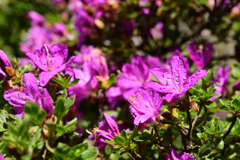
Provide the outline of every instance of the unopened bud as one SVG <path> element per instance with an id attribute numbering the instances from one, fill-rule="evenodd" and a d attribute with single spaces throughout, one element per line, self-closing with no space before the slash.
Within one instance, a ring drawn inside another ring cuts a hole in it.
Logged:
<path id="1" fill-rule="evenodd" d="M 166 109 L 163 109 L 163 110 L 160 114 L 158 118 L 159 121 L 163 124 L 172 124 L 173 122 L 173 117 L 171 113 Z"/>
<path id="2" fill-rule="evenodd" d="M 6 71 L 7 75 L 11 77 L 15 75 L 15 72 L 13 68 L 11 67 L 6 67 Z"/>
<path id="3" fill-rule="evenodd" d="M 194 101 L 192 99 L 190 102 L 190 105 L 194 111 L 199 112 L 198 104 Z"/>

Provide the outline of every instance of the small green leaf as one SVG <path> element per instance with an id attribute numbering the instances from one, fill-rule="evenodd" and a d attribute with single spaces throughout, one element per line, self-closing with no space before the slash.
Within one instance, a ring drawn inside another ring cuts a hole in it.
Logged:
<path id="1" fill-rule="evenodd" d="M 71 100 L 69 97 L 65 100 L 64 104 L 65 108 L 65 112 L 66 111 L 74 104 L 75 100 L 75 96 L 76 98 L 75 94 Z"/>
<path id="2" fill-rule="evenodd" d="M 76 129 L 77 119 L 78 118 L 74 118 L 74 119 L 69 122 L 69 123 L 64 126 L 65 131 L 72 132 Z"/>
<path id="3" fill-rule="evenodd" d="M 224 141 L 222 140 L 218 140 L 220 141 L 217 145 L 217 149 L 221 150 L 224 149 Z"/>
<path id="4" fill-rule="evenodd" d="M 138 136 L 138 129 L 135 127 L 132 134 L 132 137 L 134 137 Z"/>
<path id="5" fill-rule="evenodd" d="M 113 140 L 107 140 L 105 141 L 109 144 L 115 144 L 117 143 Z"/>
<path id="6" fill-rule="evenodd" d="M 143 137 L 141 136 L 136 136 L 138 137 L 134 137 L 134 140 L 138 142 L 143 142 Z"/>
<path id="7" fill-rule="evenodd" d="M 77 84 L 80 80 L 81 79 L 74 79 L 71 83 L 67 85 L 68 88 Z"/>
<path id="8" fill-rule="evenodd" d="M 59 119 L 61 119 L 64 115 L 65 109 L 64 105 L 64 101 L 63 97 L 59 97 L 57 100 L 56 105 L 54 111 L 54 115 Z"/>
<path id="9" fill-rule="evenodd" d="M 7 112 L 3 110 L 0 110 L 0 123 L 4 123 L 8 121 L 7 120 L 9 117 Z"/>
<path id="10" fill-rule="evenodd" d="M 146 137 L 150 138 L 151 136 L 151 132 L 149 130 L 145 129 L 143 131 L 143 135 Z"/>
<path id="11" fill-rule="evenodd" d="M 118 135 L 115 135 L 114 138 L 114 142 L 115 140 L 116 144 L 120 145 L 124 145 L 123 144 L 125 141 L 123 137 Z"/>
<path id="12" fill-rule="evenodd" d="M 78 145 L 73 147 L 71 150 L 75 152 L 75 156 L 78 157 L 86 150 L 87 150 L 88 146 L 88 144 L 86 143 L 80 143 L 82 144 L 78 144 Z"/>
<path id="13" fill-rule="evenodd" d="M 83 152 L 82 155 L 82 159 L 86 159 L 95 158 L 97 156 L 98 152 L 96 151 L 91 150 L 87 150 Z"/>
<path id="14" fill-rule="evenodd" d="M 110 155 L 112 151 L 112 147 L 109 145 L 108 144 L 105 148 L 105 153 L 108 155 Z"/>
<path id="15" fill-rule="evenodd" d="M 24 110 L 26 114 L 29 114 L 32 119 L 36 119 L 39 111 L 40 109 L 40 107 L 36 104 L 32 102 L 28 101 L 29 102 L 26 102 L 24 106 Z"/>
<path id="16" fill-rule="evenodd" d="M 233 100 L 232 100 L 231 104 L 233 108 L 235 108 L 238 112 L 240 109 L 240 100 L 239 99 L 235 99 Z"/>
<path id="17" fill-rule="evenodd" d="M 208 75 L 204 77 L 203 76 L 204 81 L 206 84 L 206 86 L 208 86 L 210 81 L 211 81 L 212 78 L 215 72 L 215 69 L 212 69 L 208 70 Z M 204 1 L 207 2 L 207 0 L 201 0 L 199 1 Z M 200 2 L 200 3 L 201 3 L 202 2 Z"/>
<path id="18" fill-rule="evenodd" d="M 58 145 L 55 151 L 55 155 L 56 155 L 61 158 L 66 158 L 67 157 L 69 152 L 70 152 L 70 147 L 69 146 L 65 144 L 60 142 L 59 144 L 58 142 Z"/>

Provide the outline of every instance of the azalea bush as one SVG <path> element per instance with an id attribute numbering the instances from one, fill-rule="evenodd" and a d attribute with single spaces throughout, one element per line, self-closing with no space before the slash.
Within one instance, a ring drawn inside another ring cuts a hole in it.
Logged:
<path id="1" fill-rule="evenodd" d="M 0 23 L 1 34 L 0 49 L 0 159 L 112 159 L 157 159 L 176 160 L 223 159 L 240 159 L 240 63 L 240 22 L 240 3 L 236 0 L 184 0 L 180 1 L 168 0 L 86 0 L 20 1 L 7 1 L 0 1 L 0 8 L 4 8 L 0 17 L 0 22 L 12 21 L 20 25 L 6 27 Z M 17 7 L 17 16 L 25 19 L 8 19 L 14 14 Z M 22 25 L 17 21 L 26 22 Z M 15 32 L 9 32 L 13 27 Z"/>

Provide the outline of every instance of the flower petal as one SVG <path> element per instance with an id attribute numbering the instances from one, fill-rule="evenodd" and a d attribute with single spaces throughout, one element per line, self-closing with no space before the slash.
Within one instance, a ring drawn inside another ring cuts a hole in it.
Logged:
<path id="1" fill-rule="evenodd" d="M 29 73 L 25 73 L 23 77 L 24 85 L 25 89 L 24 87 L 24 92 L 28 94 L 31 97 L 36 100 L 35 96 L 36 98 L 40 93 L 36 77 L 35 76 L 32 72 Z"/>
<path id="2" fill-rule="evenodd" d="M 206 70 L 198 70 L 194 72 L 193 75 L 192 75 L 188 78 L 187 82 L 184 87 L 184 90 L 185 92 L 195 85 L 200 79 L 209 74 L 208 73 Z"/>
<path id="3" fill-rule="evenodd" d="M 24 107 L 24 106 L 27 100 L 28 101 L 36 102 L 28 96 L 25 92 L 20 91 L 17 89 L 11 89 L 7 91 L 5 91 L 4 96 L 5 100 L 7 100 L 9 104 L 10 104 L 16 107 Z"/>
<path id="4" fill-rule="evenodd" d="M 172 92 L 172 88 L 171 87 L 167 85 L 162 85 L 164 84 L 160 83 L 154 81 L 150 81 L 146 83 L 144 87 L 146 89 L 151 89 L 157 91 L 161 93 L 167 93 Z"/>
<path id="5" fill-rule="evenodd" d="M 42 89 L 41 102 L 42 100 L 41 106 L 42 110 L 45 110 L 46 111 L 48 115 L 52 115 L 53 113 L 54 108 L 53 107 L 53 102 L 51 97 L 48 92 L 46 88 L 44 88 Z"/>

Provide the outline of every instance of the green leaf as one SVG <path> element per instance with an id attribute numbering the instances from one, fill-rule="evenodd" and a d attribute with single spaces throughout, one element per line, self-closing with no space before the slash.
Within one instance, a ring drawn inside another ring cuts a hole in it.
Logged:
<path id="1" fill-rule="evenodd" d="M 59 119 L 61 119 L 64 115 L 65 112 L 64 101 L 63 97 L 59 97 L 57 100 L 55 109 L 54 110 L 54 115 Z"/>
<path id="2" fill-rule="evenodd" d="M 232 107 L 236 109 L 238 112 L 240 109 L 240 100 L 239 99 L 235 99 L 231 101 L 231 103 Z"/>
<path id="3" fill-rule="evenodd" d="M 138 129 L 135 127 L 132 134 L 132 137 L 134 137 L 138 136 Z"/>
<path id="4" fill-rule="evenodd" d="M 224 149 L 224 141 L 222 140 L 218 140 L 219 143 L 217 145 L 217 149 L 221 150 Z"/>
<path id="5" fill-rule="evenodd" d="M 149 130 L 145 129 L 143 131 L 143 135 L 148 138 L 152 137 L 151 136 L 151 132 Z"/>
<path id="6" fill-rule="evenodd" d="M 67 125 L 64 126 L 65 131 L 69 132 L 73 132 L 76 128 L 77 120 L 77 118 L 74 118 L 74 119 L 70 121 Z"/>
<path id="7" fill-rule="evenodd" d="M 2 110 L 0 110 L 0 123 L 4 123 L 8 121 L 7 120 L 9 117 L 8 113 L 6 111 Z"/>
<path id="8" fill-rule="evenodd" d="M 39 111 L 40 109 L 40 107 L 36 104 L 32 102 L 28 101 L 29 102 L 26 102 L 24 106 L 24 110 L 26 114 L 29 114 L 32 119 L 36 119 Z"/>
<path id="9" fill-rule="evenodd" d="M 213 108 L 217 106 L 217 103 L 214 101 L 209 101 L 205 102 L 206 107 L 209 108 Z"/>
<path id="10" fill-rule="evenodd" d="M 47 115 L 46 111 L 40 110 L 40 112 L 39 112 L 35 121 L 37 125 L 42 125 L 45 120 L 47 116 Z"/>
<path id="11" fill-rule="evenodd" d="M 209 70 L 208 71 L 208 75 L 204 77 L 203 78 L 206 85 L 207 86 L 208 86 L 213 76 L 216 71 L 215 69 L 211 69 Z M 203 1 L 207 2 L 207 0 L 201 0 L 199 1 Z"/>
<path id="12" fill-rule="evenodd" d="M 143 142 L 144 141 L 142 136 L 136 136 L 138 137 L 134 137 L 134 140 L 138 142 Z"/>
<path id="13" fill-rule="evenodd" d="M 72 83 L 67 85 L 68 88 L 77 84 L 80 80 L 81 79 L 75 79 L 71 82 Z"/>
<path id="14" fill-rule="evenodd" d="M 87 150 L 83 152 L 82 155 L 82 159 L 86 159 L 95 158 L 97 156 L 98 152 L 97 151 Z"/>
<path id="15" fill-rule="evenodd" d="M 124 130 L 121 132 L 121 136 L 126 140 L 127 140 L 127 134 L 126 130 Z"/>
<path id="16" fill-rule="evenodd" d="M 86 149 L 87 151 L 88 145 L 87 143 L 83 143 L 79 144 L 73 147 L 71 150 L 75 152 L 75 156 L 77 157 L 81 156 L 82 152 L 83 153 Z"/>
<path id="17" fill-rule="evenodd" d="M 105 148 L 105 153 L 108 155 L 110 155 L 112 151 L 112 147 L 109 145 L 108 144 Z"/>
<path id="18" fill-rule="evenodd" d="M 124 145 L 122 144 L 126 141 L 125 140 L 122 136 L 116 135 L 114 137 L 114 142 L 115 140 L 116 144 L 120 145 Z"/>
<path id="19" fill-rule="evenodd" d="M 65 112 L 66 111 L 74 104 L 75 100 L 75 96 L 76 98 L 75 94 L 71 100 L 69 97 L 65 100 L 64 104 L 65 108 Z"/>
<path id="20" fill-rule="evenodd" d="M 69 152 L 70 152 L 70 147 L 69 146 L 65 144 L 60 142 L 60 144 L 59 142 L 55 151 L 55 155 L 61 158 L 66 158 L 67 157 Z"/>

